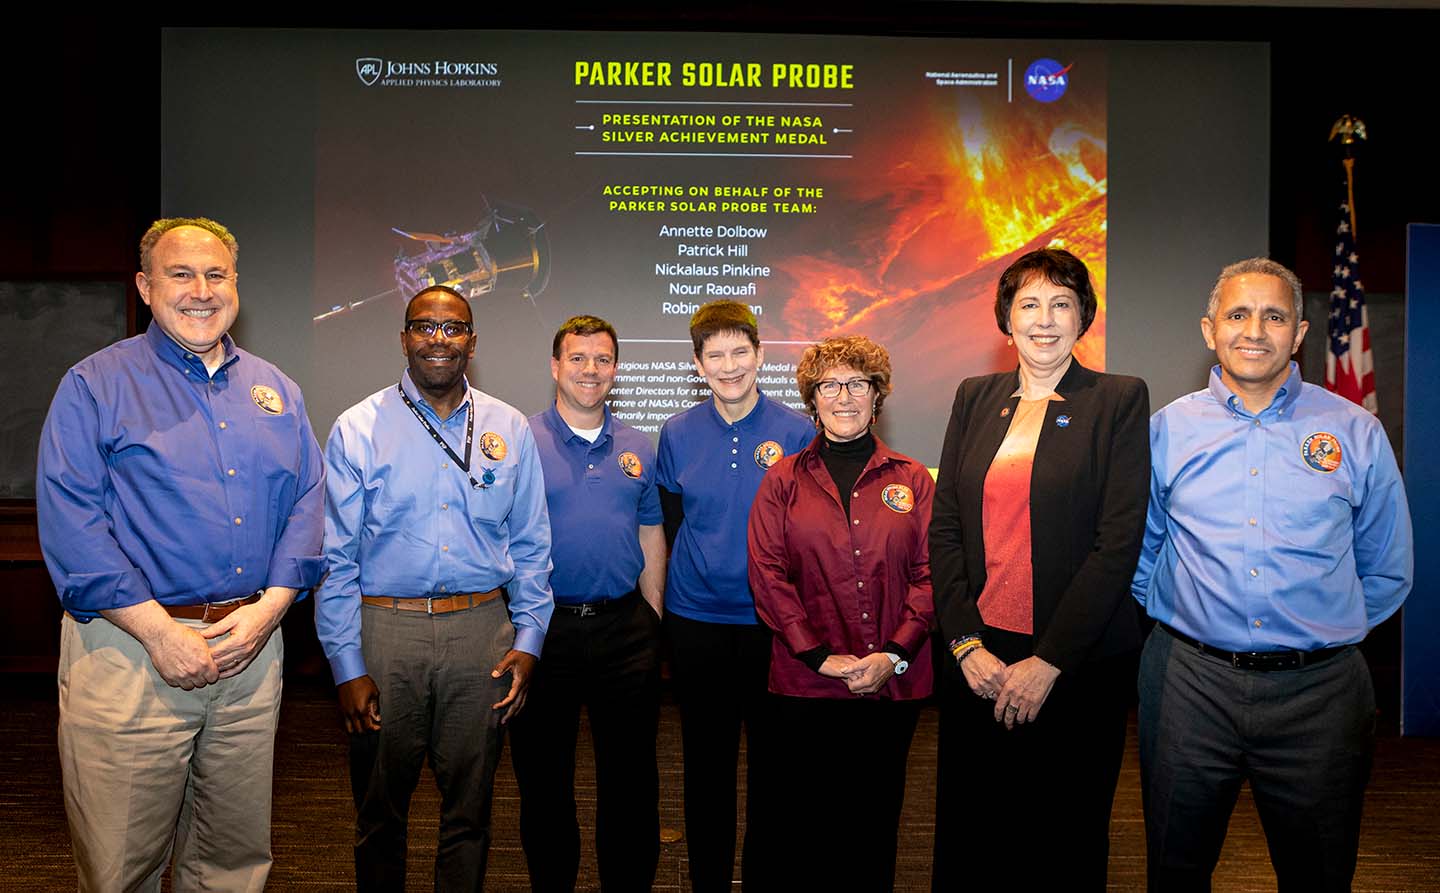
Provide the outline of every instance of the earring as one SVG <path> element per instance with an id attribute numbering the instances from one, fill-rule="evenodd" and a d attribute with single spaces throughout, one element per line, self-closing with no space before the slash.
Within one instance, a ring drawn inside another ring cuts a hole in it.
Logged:
<path id="1" fill-rule="evenodd" d="M 1014 342 L 1013 337 L 1007 337 L 1006 342 L 1008 346 L 1013 346 Z"/>

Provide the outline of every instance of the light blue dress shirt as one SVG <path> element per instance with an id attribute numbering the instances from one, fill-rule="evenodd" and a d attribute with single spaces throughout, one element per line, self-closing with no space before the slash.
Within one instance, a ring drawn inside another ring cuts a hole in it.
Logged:
<path id="1" fill-rule="evenodd" d="M 1355 642 L 1401 607 L 1413 580 L 1413 535 L 1405 492 L 1390 444 L 1379 421 L 1363 408 L 1302 380 L 1294 362 L 1288 378 L 1267 409 L 1253 415 L 1223 383 L 1218 365 L 1212 370 L 1208 389 L 1185 395 L 1156 413 L 1151 420 L 1152 483 L 1144 545 L 1131 591 L 1152 617 L 1197 640 L 1230 651 L 1310 650 Z"/>
<path id="2" fill-rule="evenodd" d="M 360 596 L 433 597 L 505 587 L 515 635 L 514 648 L 539 657 L 554 604 L 550 588 L 551 538 L 541 463 L 526 418 L 515 409 L 468 385 L 466 399 L 447 419 L 440 419 L 414 387 L 407 369 L 401 380 L 406 393 L 458 456 L 464 457 L 467 413 L 475 412 L 470 474 L 480 482 L 488 470 L 495 480 L 482 489 L 473 488 L 468 476 L 432 438 L 404 402 L 394 384 L 344 412 L 335 423 L 325 449 L 328 500 L 325 515 L 325 552 L 330 574 L 316 594 L 316 628 L 337 685 L 366 674 L 361 648 Z M 482 447 L 485 434 L 497 435 L 504 449 Z"/>
<path id="3" fill-rule="evenodd" d="M 224 335 L 225 360 L 212 376 L 199 358 L 173 341 L 153 322 L 146 333 L 114 344 L 73 366 L 61 381 L 42 431 L 37 474 L 37 513 L 42 552 L 65 611 L 85 623 L 102 611 L 155 600 L 169 606 L 240 599 L 272 585 L 305 590 L 319 582 L 324 569 L 320 546 L 323 504 L 323 464 L 297 385 L 271 364 L 239 348 Z"/>

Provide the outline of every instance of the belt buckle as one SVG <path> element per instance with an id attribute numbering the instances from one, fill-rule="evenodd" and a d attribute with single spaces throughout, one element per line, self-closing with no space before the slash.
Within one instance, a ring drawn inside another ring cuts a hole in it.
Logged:
<path id="1" fill-rule="evenodd" d="M 434 612 L 433 607 L 433 603 L 436 597 L 426 597 L 426 614 L 433 616 Z"/>
<path id="2" fill-rule="evenodd" d="M 599 613 L 596 607 L 593 603 L 582 603 L 579 607 L 578 616 L 582 617 L 595 616 Z"/>

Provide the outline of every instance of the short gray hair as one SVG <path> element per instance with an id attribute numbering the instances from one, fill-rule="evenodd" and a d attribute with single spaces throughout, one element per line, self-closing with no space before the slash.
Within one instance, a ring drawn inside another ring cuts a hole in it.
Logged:
<path id="1" fill-rule="evenodd" d="M 232 258 L 232 264 L 238 265 L 238 242 L 226 227 L 212 219 L 201 217 L 162 218 L 154 222 L 143 236 L 140 245 L 140 269 L 148 276 L 151 272 L 153 249 L 163 235 L 176 228 L 190 226 L 202 229 L 212 234 L 224 244 Z"/>
<path id="2" fill-rule="evenodd" d="M 1221 272 L 1209 295 L 1206 315 L 1212 322 L 1216 319 L 1220 292 L 1224 283 L 1230 279 L 1247 274 L 1259 274 L 1273 276 L 1282 280 L 1291 289 L 1295 320 L 1302 320 L 1304 316 L 1304 301 L 1302 285 L 1295 273 L 1279 263 L 1264 257 L 1253 257 L 1226 266 Z"/>

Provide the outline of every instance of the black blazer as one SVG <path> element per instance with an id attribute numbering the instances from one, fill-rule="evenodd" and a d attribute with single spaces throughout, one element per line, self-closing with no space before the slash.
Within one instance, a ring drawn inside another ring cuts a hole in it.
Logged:
<path id="1" fill-rule="evenodd" d="M 1148 389 L 1140 378 L 1095 373 L 1074 361 L 1055 389 L 1064 401 L 1050 401 L 1036 448 L 1031 481 L 1034 653 L 1066 672 L 1087 662 L 1138 648 L 1142 636 L 1129 589 L 1142 544 L 1150 482 Z M 983 483 L 1018 406 L 1019 370 L 964 380 L 958 388 L 944 441 L 929 537 L 936 614 L 944 644 L 984 629 L 976 601 L 986 583 L 982 514 Z M 1063 427 L 1055 421 L 1062 415 L 1070 418 Z"/>

